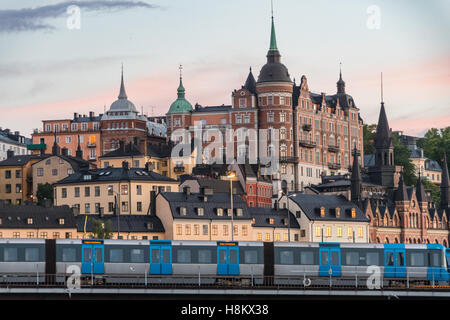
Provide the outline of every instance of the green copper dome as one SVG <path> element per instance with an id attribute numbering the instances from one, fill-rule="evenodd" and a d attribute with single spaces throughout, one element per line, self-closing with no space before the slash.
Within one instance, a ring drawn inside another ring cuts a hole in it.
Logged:
<path id="1" fill-rule="evenodd" d="M 180 77 L 180 84 L 177 90 L 177 94 L 178 96 L 177 100 L 172 103 L 167 114 L 178 113 L 187 113 L 193 110 L 192 106 L 185 98 L 185 88 L 184 88 L 182 83 L 182 79 Z"/>

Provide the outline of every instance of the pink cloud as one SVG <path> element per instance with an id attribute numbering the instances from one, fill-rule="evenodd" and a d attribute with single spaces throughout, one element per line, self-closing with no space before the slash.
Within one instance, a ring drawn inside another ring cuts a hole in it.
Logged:
<path id="1" fill-rule="evenodd" d="M 391 128 L 395 131 L 403 131 L 405 135 L 422 136 L 428 129 L 433 128 L 439 128 L 437 129 L 444 128 L 450 126 L 450 115 L 443 115 L 438 117 L 433 117 L 413 119 L 403 120 L 391 120 L 389 124 Z"/>

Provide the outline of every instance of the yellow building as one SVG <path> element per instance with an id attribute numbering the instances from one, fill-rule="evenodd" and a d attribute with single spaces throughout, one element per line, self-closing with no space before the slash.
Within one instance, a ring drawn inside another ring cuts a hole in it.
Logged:
<path id="1" fill-rule="evenodd" d="M 85 160 L 61 154 L 62 155 L 51 155 L 46 158 L 34 163 L 32 166 L 32 186 L 33 194 L 36 195 L 37 189 L 39 184 L 43 184 L 47 183 L 52 184 L 57 182 L 67 177 L 82 168 L 92 168 L 92 164 Z"/>
<path id="2" fill-rule="evenodd" d="M 138 168 L 128 168 L 128 162 L 123 162 L 122 168 L 107 168 L 92 170 L 81 170 L 58 182 L 54 186 L 54 205 L 67 205 L 74 208 L 81 214 L 94 214 L 98 213 L 113 214 L 117 203 L 117 208 L 116 213 L 122 215 L 147 214 L 150 203 L 150 199 L 151 191 L 160 192 L 177 190 L 178 186 L 178 182 L 170 178 L 161 175 L 150 170 Z"/>
<path id="3" fill-rule="evenodd" d="M 141 168 L 146 167 L 154 172 L 173 179 L 178 179 L 178 176 L 185 174 L 191 174 L 194 166 L 195 168 L 195 153 L 184 157 L 172 157 L 172 145 L 148 145 L 145 153 L 142 152 L 137 145 L 131 143 L 127 144 L 121 142 L 119 148 L 104 155 L 99 158 L 101 168 L 105 168 L 110 167 L 114 168 L 121 167 L 123 161 L 127 161 L 134 168 Z"/>
<path id="4" fill-rule="evenodd" d="M 45 207 L 34 205 L 8 206 L 2 202 L 0 205 L 0 238 L 26 238 L 63 239 L 77 238 L 77 230 L 74 216 L 71 209 L 67 206 L 57 207 Z"/>
<path id="5" fill-rule="evenodd" d="M 213 193 L 211 189 L 204 189 L 199 193 L 191 193 L 190 188 L 186 187 L 183 192 L 167 192 L 158 194 L 156 200 L 156 214 L 163 224 L 167 239 L 174 240 L 242 241 L 288 241 L 287 230 L 288 224 L 284 224 L 284 218 L 288 211 L 280 212 L 273 209 L 249 208 L 244 200 L 237 195 L 233 195 L 233 208 L 231 208 L 231 199 L 229 193 Z M 291 241 L 298 241 L 299 227 L 291 214 Z"/>
<path id="6" fill-rule="evenodd" d="M 32 187 L 32 165 L 37 162 L 47 158 L 49 155 L 23 155 L 15 156 L 9 152 L 9 157 L 5 160 L 0 162 L 0 200 L 4 200 L 6 204 L 13 204 L 18 205 L 22 204 L 27 200 L 33 200 L 34 197 Z"/>

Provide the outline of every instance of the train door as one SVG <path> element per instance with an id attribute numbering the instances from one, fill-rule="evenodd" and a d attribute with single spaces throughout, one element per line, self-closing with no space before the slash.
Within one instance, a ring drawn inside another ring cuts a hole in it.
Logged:
<path id="1" fill-rule="evenodd" d="M 446 249 L 446 258 L 447 270 L 450 275 L 450 249 Z"/>
<path id="2" fill-rule="evenodd" d="M 104 274 L 104 247 L 103 240 L 82 240 L 82 274 Z"/>
<path id="3" fill-rule="evenodd" d="M 219 242 L 217 245 L 217 275 L 239 275 L 239 248 L 237 242 Z"/>
<path id="4" fill-rule="evenodd" d="M 439 281 L 443 280 L 444 281 L 448 280 L 448 272 L 445 268 L 446 263 L 442 260 L 446 258 L 444 249 L 445 249 L 442 245 L 438 244 L 427 244 L 428 258 L 429 261 L 427 275 L 428 280 L 433 281 Z"/>
<path id="5" fill-rule="evenodd" d="M 406 277 L 406 261 L 405 248 L 404 244 L 385 244 L 384 247 L 385 272 L 385 277 L 396 278 L 402 278 Z"/>
<path id="6" fill-rule="evenodd" d="M 172 246 L 170 241 L 160 241 L 154 240 L 156 241 L 150 241 L 150 274 L 172 274 Z"/>
<path id="7" fill-rule="evenodd" d="M 339 245 L 320 244 L 319 253 L 319 276 L 341 276 L 341 264 L 340 249 Z"/>

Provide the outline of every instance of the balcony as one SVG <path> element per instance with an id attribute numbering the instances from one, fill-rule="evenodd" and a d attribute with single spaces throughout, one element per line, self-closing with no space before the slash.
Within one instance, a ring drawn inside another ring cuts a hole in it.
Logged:
<path id="1" fill-rule="evenodd" d="M 334 145 L 330 145 L 328 146 L 328 150 L 329 152 L 333 152 L 336 153 L 340 151 L 338 150 L 340 150 L 338 146 Z"/>
<path id="2" fill-rule="evenodd" d="M 178 174 L 186 172 L 185 171 L 185 167 L 183 166 L 175 166 L 174 169 L 174 173 Z"/>
<path id="3" fill-rule="evenodd" d="M 311 131 L 312 129 L 312 125 L 310 124 L 304 124 L 302 127 L 304 131 Z"/>
<path id="4" fill-rule="evenodd" d="M 27 146 L 27 150 L 37 150 L 44 149 L 45 151 L 46 147 L 46 144 L 44 143 L 40 144 L 28 144 Z"/>
<path id="5" fill-rule="evenodd" d="M 299 143 L 300 146 L 308 148 L 314 148 L 316 147 L 316 143 L 314 141 L 300 140 Z"/>
<path id="6" fill-rule="evenodd" d="M 280 155 L 279 162 L 282 163 L 298 163 L 299 159 L 298 157 L 281 156 Z"/>
<path id="7" fill-rule="evenodd" d="M 341 164 L 339 163 L 333 163 L 329 162 L 328 165 L 328 167 L 332 170 L 337 170 L 341 168 Z"/>
<path id="8" fill-rule="evenodd" d="M 96 148 L 96 143 L 94 142 L 90 143 L 88 143 L 87 146 L 89 148 Z"/>

